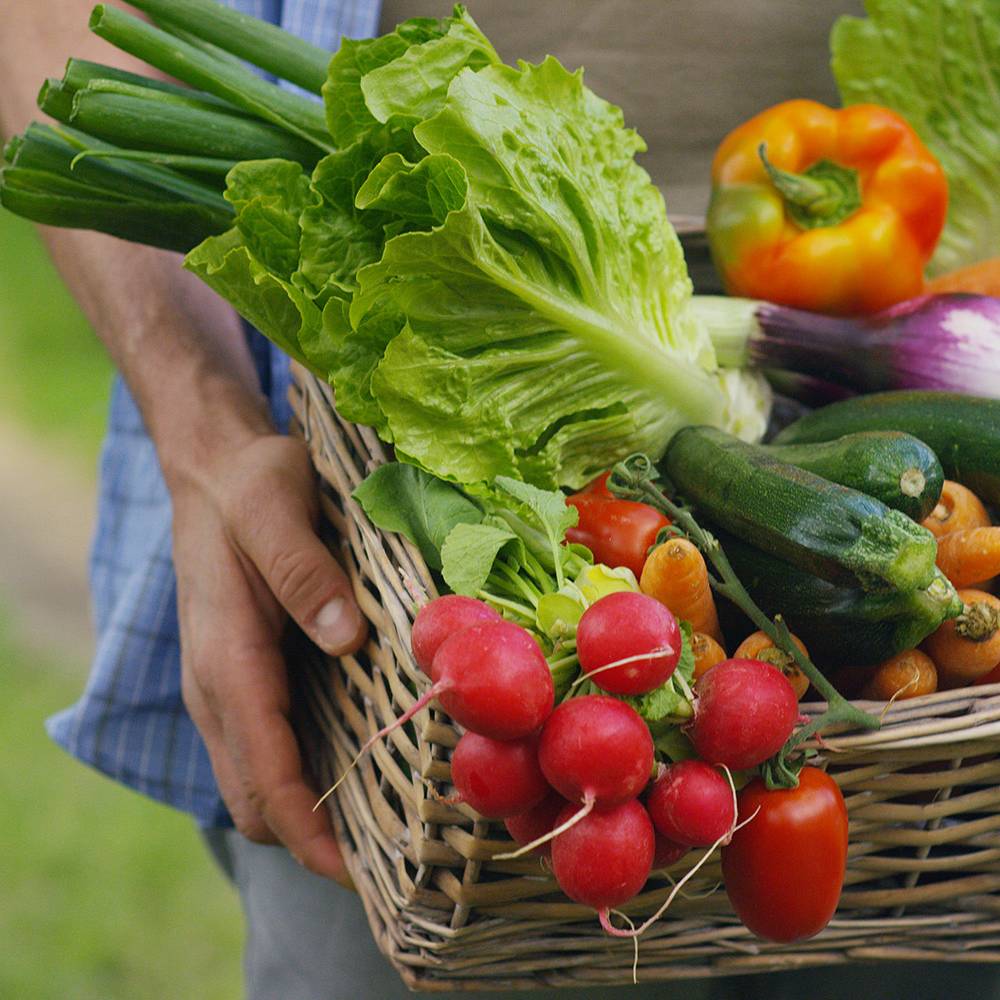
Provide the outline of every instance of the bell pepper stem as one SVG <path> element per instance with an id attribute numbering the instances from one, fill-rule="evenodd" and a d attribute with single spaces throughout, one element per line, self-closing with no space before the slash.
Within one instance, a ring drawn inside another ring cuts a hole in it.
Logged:
<path id="1" fill-rule="evenodd" d="M 819 161 L 801 173 L 794 173 L 776 168 L 767 157 L 766 143 L 760 143 L 758 153 L 768 177 L 783 199 L 786 210 L 795 222 L 804 228 L 815 228 L 836 225 L 854 213 L 861 205 L 861 195 L 857 171 L 826 160 Z"/>

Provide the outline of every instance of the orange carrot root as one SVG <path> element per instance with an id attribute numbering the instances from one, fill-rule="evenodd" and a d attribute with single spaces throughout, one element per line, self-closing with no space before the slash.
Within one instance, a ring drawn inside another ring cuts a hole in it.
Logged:
<path id="1" fill-rule="evenodd" d="M 701 553 L 688 539 L 672 538 L 656 547 L 646 560 L 640 580 L 640 590 L 666 606 L 676 617 L 689 621 L 696 632 L 704 632 L 721 644 L 722 637 L 705 561 Z"/>

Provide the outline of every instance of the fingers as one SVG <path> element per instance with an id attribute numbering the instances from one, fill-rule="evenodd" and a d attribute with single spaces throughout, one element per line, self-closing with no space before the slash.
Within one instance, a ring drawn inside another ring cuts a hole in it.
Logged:
<path id="1" fill-rule="evenodd" d="M 285 666 L 276 643 L 249 644 L 230 634 L 226 643 L 209 643 L 194 651 L 184 679 L 184 701 L 205 742 L 220 791 L 238 830 L 249 839 L 259 843 L 283 843 L 302 865 L 319 874 L 349 885 L 349 880 L 325 810 L 312 811 L 319 794 L 307 785 L 295 736 L 287 717 L 288 697 Z"/>
<path id="2" fill-rule="evenodd" d="M 248 685 L 235 690 L 222 726 L 225 744 L 247 800 L 266 825 L 301 864 L 318 874 L 342 882 L 349 882 L 344 863 L 331 829 L 328 815 L 324 809 L 313 810 L 319 795 L 305 783 L 297 741 L 286 715 L 282 697 L 261 697 L 262 691 Z M 276 649 L 268 667 L 261 657 L 260 666 L 268 676 L 284 676 L 284 666 Z"/>
<path id="3" fill-rule="evenodd" d="M 317 535 L 313 526 L 315 488 L 304 448 L 298 442 L 282 441 L 280 446 L 286 446 L 275 469 L 278 474 L 258 478 L 230 512 L 229 528 L 240 549 L 253 564 L 279 603 L 320 648 L 333 656 L 355 651 L 362 644 L 367 633 L 367 625 L 356 603 L 346 574 Z"/>
<path id="4" fill-rule="evenodd" d="M 270 844 L 278 843 L 278 839 L 254 805 L 234 764 L 224 740 L 220 721 L 209 708 L 197 683 L 187 681 L 188 673 L 185 678 L 184 691 L 185 705 L 205 744 L 220 793 L 237 830 L 248 839 L 257 843 Z"/>

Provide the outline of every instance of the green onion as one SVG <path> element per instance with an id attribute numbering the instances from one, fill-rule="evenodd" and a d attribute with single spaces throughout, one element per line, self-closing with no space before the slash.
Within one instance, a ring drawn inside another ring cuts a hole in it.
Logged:
<path id="1" fill-rule="evenodd" d="M 46 114 L 58 121 L 68 122 L 71 115 L 74 90 L 59 79 L 53 78 L 47 78 L 43 83 L 38 93 L 37 100 L 38 107 Z"/>
<path id="2" fill-rule="evenodd" d="M 93 192 L 99 197 L 115 196 L 139 200 L 184 201 L 202 205 L 215 211 L 230 215 L 233 209 L 219 192 L 197 181 L 162 167 L 141 163 L 124 163 L 117 160 L 93 159 L 90 155 L 76 163 L 82 153 L 106 156 L 125 152 L 66 126 L 55 127 L 32 122 L 23 136 L 15 136 L 7 145 L 4 156 L 12 166 L 54 174 L 101 190 Z"/>
<path id="3" fill-rule="evenodd" d="M 243 110 L 212 94 L 186 86 L 178 85 L 165 80 L 150 77 L 87 60 L 70 58 L 67 63 L 61 83 L 73 92 L 83 89 L 94 81 L 115 81 L 186 98 L 194 98 L 203 104 L 235 114 L 247 114 Z"/>
<path id="4" fill-rule="evenodd" d="M 231 60 L 217 58 L 202 49 L 112 7 L 100 4 L 93 9 L 90 20 L 91 30 L 112 44 L 175 78 L 215 95 L 300 137 L 326 152 L 335 151 L 327 133 L 323 108 L 313 101 L 291 93 L 265 81 Z"/>
<path id="5" fill-rule="evenodd" d="M 85 132 L 124 148 L 152 150 L 234 160 L 245 160 L 279 158 L 297 161 L 307 167 L 313 167 L 321 155 L 317 147 L 270 124 L 203 108 L 176 96 L 134 87 L 127 93 L 106 89 L 97 81 L 75 94 L 70 122 Z M 109 86 L 122 88 L 131 86 L 118 83 Z"/>
<path id="6" fill-rule="evenodd" d="M 127 240 L 184 253 L 208 237 L 225 231 L 231 223 L 231 217 L 225 213 L 192 203 L 130 200 L 102 196 L 92 188 L 52 173 L 15 167 L 5 167 L 0 173 L 0 205 L 24 217 L 40 223 L 67 228 L 81 228 L 101 231 Z"/>
<path id="7" fill-rule="evenodd" d="M 327 76 L 327 69 L 332 53 L 301 40 L 275 26 L 248 15 L 233 10 L 211 0 L 130 0 L 131 5 L 150 15 L 157 24 L 173 33 L 175 29 L 182 29 L 260 68 L 316 94 L 320 93 Z"/>
<path id="8" fill-rule="evenodd" d="M 237 165 L 239 161 L 191 155 L 149 151 L 114 149 L 101 150 L 89 149 L 78 153 L 71 162 L 71 166 L 74 170 L 77 164 L 86 159 L 113 159 L 149 163 L 181 170 L 207 174 L 216 174 L 224 176 Z"/>

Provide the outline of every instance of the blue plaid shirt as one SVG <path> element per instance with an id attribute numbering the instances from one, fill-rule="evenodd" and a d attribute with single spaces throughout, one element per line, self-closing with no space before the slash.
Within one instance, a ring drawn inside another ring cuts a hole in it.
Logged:
<path id="1" fill-rule="evenodd" d="M 175 576 L 171 558 L 171 505 L 154 449 L 132 397 L 119 378 L 113 388 L 108 431 L 101 458 L 98 517 L 90 568 L 97 646 L 91 674 L 80 701 L 47 721 L 50 736 L 71 754 L 134 789 L 193 814 L 204 827 L 231 823 L 216 786 L 205 746 L 182 704 Z M 277 24 L 318 46 L 334 50 L 342 37 L 370 37 L 378 27 L 380 0 L 225 0 L 229 6 Z M 250 328 L 247 336 L 277 427 L 287 427 L 288 359 Z"/>

